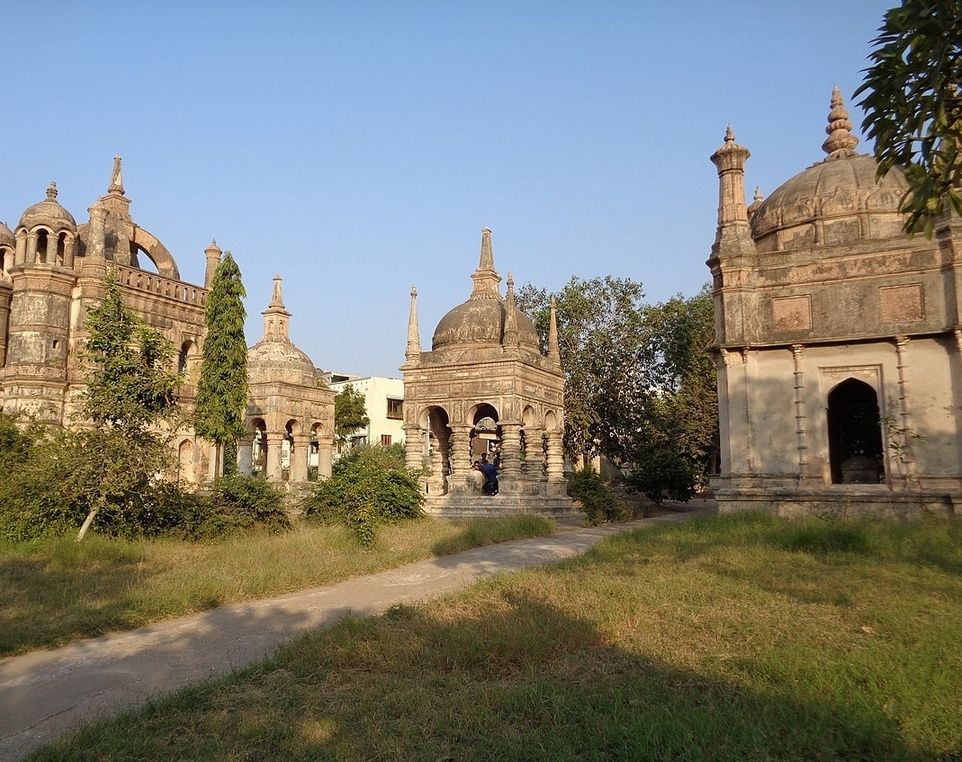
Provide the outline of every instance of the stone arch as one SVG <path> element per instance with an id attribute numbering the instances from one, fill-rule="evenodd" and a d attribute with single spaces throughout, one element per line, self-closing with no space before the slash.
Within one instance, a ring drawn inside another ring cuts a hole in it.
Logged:
<path id="1" fill-rule="evenodd" d="M 449 414 L 445 407 L 441 405 L 431 405 L 423 408 L 418 417 L 420 428 L 433 431 L 437 425 L 442 425 L 446 428 L 449 424 Z"/>
<path id="2" fill-rule="evenodd" d="M 829 447 L 829 459 L 832 483 L 878 483 L 884 474 L 884 452 L 881 433 L 881 421 L 877 390 L 863 380 L 849 377 L 831 389 L 827 397 L 827 420 Z"/>
<path id="3" fill-rule="evenodd" d="M 189 439 L 185 439 L 180 442 L 177 449 L 178 467 L 178 483 L 192 483 L 194 480 L 194 470 L 195 466 L 193 442 Z"/>
<path id="4" fill-rule="evenodd" d="M 0 275 L 6 275 L 14 264 L 15 251 L 12 247 L 6 246 L 0 246 Z"/>
<path id="5" fill-rule="evenodd" d="M 544 421 L 544 430 L 547 432 L 556 432 L 559 428 L 559 419 L 555 411 L 549 410 L 545 412 Z"/>
<path id="6" fill-rule="evenodd" d="M 190 369 L 190 362 L 193 356 L 197 352 L 193 351 L 195 347 L 194 342 L 190 339 L 185 339 L 181 345 L 178 357 L 177 367 L 178 373 L 187 374 Z"/>
<path id="7" fill-rule="evenodd" d="M 36 244 L 34 252 L 34 263 L 46 263 L 50 261 L 49 252 L 51 240 L 56 241 L 56 236 L 53 230 L 45 225 L 36 225 L 28 232 L 36 237 Z M 54 242 L 54 254 L 56 250 L 56 245 Z"/>
<path id="8" fill-rule="evenodd" d="M 472 406 L 468 411 L 467 420 L 471 425 L 475 425 L 484 418 L 488 417 L 492 418 L 495 422 L 499 422 L 500 416 L 496 406 L 488 402 L 479 402 Z"/>
<path id="9" fill-rule="evenodd" d="M 133 229 L 133 237 L 131 241 L 132 251 L 135 245 L 139 252 L 143 252 L 152 262 L 160 275 L 180 281 L 179 270 L 173 257 L 163 244 L 154 236 L 146 230 L 135 225 Z"/>
<path id="10" fill-rule="evenodd" d="M 537 425 L 538 416 L 534 407 L 530 405 L 526 405 L 522 412 L 521 421 L 523 426 L 528 427 Z"/>

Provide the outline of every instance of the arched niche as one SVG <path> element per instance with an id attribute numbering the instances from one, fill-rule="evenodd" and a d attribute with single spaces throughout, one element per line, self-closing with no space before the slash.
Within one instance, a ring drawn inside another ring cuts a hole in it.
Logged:
<path id="1" fill-rule="evenodd" d="M 881 420 L 877 392 L 871 385 L 854 378 L 848 378 L 834 387 L 828 394 L 827 418 L 829 447 L 829 456 L 832 484 L 878 484 L 884 474 L 884 454 L 881 431 Z"/>

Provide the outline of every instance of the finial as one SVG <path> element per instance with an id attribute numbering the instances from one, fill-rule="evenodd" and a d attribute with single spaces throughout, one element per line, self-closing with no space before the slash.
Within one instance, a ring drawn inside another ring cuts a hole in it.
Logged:
<path id="1" fill-rule="evenodd" d="M 52 200 L 56 200 L 58 195 L 57 185 L 55 181 L 51 181 L 48 186 L 46 193 L 47 199 Z"/>
<path id="2" fill-rule="evenodd" d="M 212 239 L 211 243 L 205 248 L 205 253 L 221 253 L 221 249 L 217 244 L 215 239 Z"/>
<path id="3" fill-rule="evenodd" d="M 835 85 L 832 92 L 831 104 L 826 131 L 828 137 L 822 145 L 823 150 L 830 156 L 846 156 L 854 154 L 854 149 L 860 140 L 852 132 L 852 125 L 839 86 Z"/>
<path id="4" fill-rule="evenodd" d="M 507 281 L 507 289 L 513 292 L 514 283 L 513 274 L 509 271 Z"/>
<path id="5" fill-rule="evenodd" d="M 120 155 L 115 155 L 113 159 L 113 164 L 111 182 L 108 188 L 108 193 L 116 193 L 123 196 L 124 192 L 122 169 L 122 160 Z"/>
<path id="6" fill-rule="evenodd" d="M 753 200 L 756 202 L 762 202 L 764 199 L 760 186 L 756 186 L 754 193 Z"/>
<path id="7" fill-rule="evenodd" d="M 412 285 L 410 295 L 412 298 L 416 298 L 418 293 L 415 285 L 413 283 Z"/>
<path id="8" fill-rule="evenodd" d="M 272 308 L 279 308 L 284 309 L 284 305 L 282 291 L 282 277 L 279 275 L 275 275 L 273 279 L 273 285 L 272 298 L 269 307 Z"/>
<path id="9" fill-rule="evenodd" d="M 482 234 L 479 263 L 477 268 L 471 277 L 475 284 L 470 299 L 500 299 L 499 284 L 501 279 L 494 267 L 491 237 L 491 228 L 483 227 Z"/>
<path id="10" fill-rule="evenodd" d="M 478 270 L 494 270 L 493 255 L 491 241 L 491 229 L 485 226 L 482 230 L 482 238 Z"/>
<path id="11" fill-rule="evenodd" d="M 554 295 L 552 295 L 550 301 L 549 333 L 548 340 L 548 358 L 555 365 L 560 366 L 560 350 L 558 328 L 557 323 L 556 300 Z"/>
<path id="12" fill-rule="evenodd" d="M 733 143 L 735 139 L 734 133 L 730 122 L 727 124 L 724 140 L 725 144 Z"/>
<path id="13" fill-rule="evenodd" d="M 409 311 L 409 319 L 406 350 L 405 355 L 406 361 L 415 363 L 419 360 L 421 352 L 417 310 L 417 291 L 416 286 L 412 284 L 410 293 L 411 299 Z"/>

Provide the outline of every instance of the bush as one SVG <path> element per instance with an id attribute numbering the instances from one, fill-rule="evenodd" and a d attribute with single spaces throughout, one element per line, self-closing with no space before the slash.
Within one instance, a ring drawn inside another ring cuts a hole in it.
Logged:
<path id="1" fill-rule="evenodd" d="M 626 486 L 631 490 L 641 492 L 657 504 L 667 499 L 687 502 L 694 494 L 695 476 L 690 465 L 679 453 L 667 448 L 656 448 L 649 451 L 641 458 L 630 476 L 625 479 Z"/>
<path id="2" fill-rule="evenodd" d="M 220 536 L 235 531 L 262 528 L 275 532 L 291 529 L 291 523 L 283 507 L 283 494 L 261 478 L 235 474 L 217 480 L 207 498 L 207 511 L 199 530 L 200 536 Z"/>
<path id="3" fill-rule="evenodd" d="M 363 546 L 373 543 L 379 524 L 421 516 L 423 499 L 416 476 L 404 468 L 403 447 L 361 447 L 343 456 L 334 465 L 331 478 L 321 483 L 303 503 L 305 518 L 326 523 L 346 524 Z"/>
<path id="4" fill-rule="evenodd" d="M 607 521 L 623 520 L 628 518 L 630 511 L 616 496 L 608 485 L 598 473 L 589 466 L 581 470 L 574 471 L 569 477 L 567 489 L 569 495 L 580 502 L 588 523 L 594 525 Z"/>

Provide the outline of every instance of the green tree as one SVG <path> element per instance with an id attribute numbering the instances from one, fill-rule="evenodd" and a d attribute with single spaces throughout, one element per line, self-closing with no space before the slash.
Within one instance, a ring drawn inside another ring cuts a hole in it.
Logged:
<path id="1" fill-rule="evenodd" d="M 99 513 L 108 506 L 120 512 L 132 508 L 159 473 L 170 463 L 167 444 L 158 432 L 159 426 L 172 419 L 176 412 L 176 391 L 181 377 L 171 367 L 172 345 L 158 333 L 144 324 L 124 307 L 116 279 L 109 272 L 105 279 L 105 296 L 101 304 L 88 313 L 86 323 L 88 333 L 82 357 L 90 370 L 83 399 L 83 412 L 93 424 L 92 430 L 79 432 L 68 439 L 70 468 L 63 474 L 75 493 L 85 495 L 89 510 L 76 539 L 81 540 Z"/>
<path id="2" fill-rule="evenodd" d="M 215 457 L 214 473 L 219 476 L 223 473 L 232 474 L 236 469 L 236 441 L 243 433 L 244 413 L 248 394 L 247 359 L 247 347 L 244 332 L 245 309 L 242 301 L 246 294 L 239 267 L 228 250 L 223 256 L 215 272 L 205 306 L 205 320 L 207 331 L 203 347 L 203 356 L 198 386 L 194 422 L 195 431 L 215 444 Z"/>
<path id="3" fill-rule="evenodd" d="M 901 5 L 886 12 L 870 57 L 872 63 L 855 95 L 865 95 L 860 104 L 866 112 L 862 125 L 866 135 L 874 141 L 880 177 L 898 165 L 904 169 L 909 189 L 901 204 L 902 211 L 907 213 L 906 232 L 923 232 L 930 237 L 936 221 L 950 205 L 958 214 L 962 214 L 962 47 L 962 0 L 905 0 Z"/>
<path id="4" fill-rule="evenodd" d="M 359 429 L 365 428 L 371 423 L 367 414 L 365 402 L 365 395 L 355 389 L 352 384 L 347 384 L 335 397 L 335 419 L 334 424 L 335 434 L 341 442 L 345 442 L 351 434 Z"/>
<path id="5" fill-rule="evenodd" d="M 586 280 L 574 277 L 556 295 L 559 336 L 562 367 L 565 373 L 565 450 L 573 457 L 603 454 L 620 463 L 629 457 L 636 437 L 644 422 L 648 403 L 648 385 L 643 366 L 644 330 L 643 287 L 639 282 L 607 276 Z M 533 319 L 545 350 L 550 312 L 550 296 L 547 291 L 528 284 L 518 291 L 518 307 Z"/>

